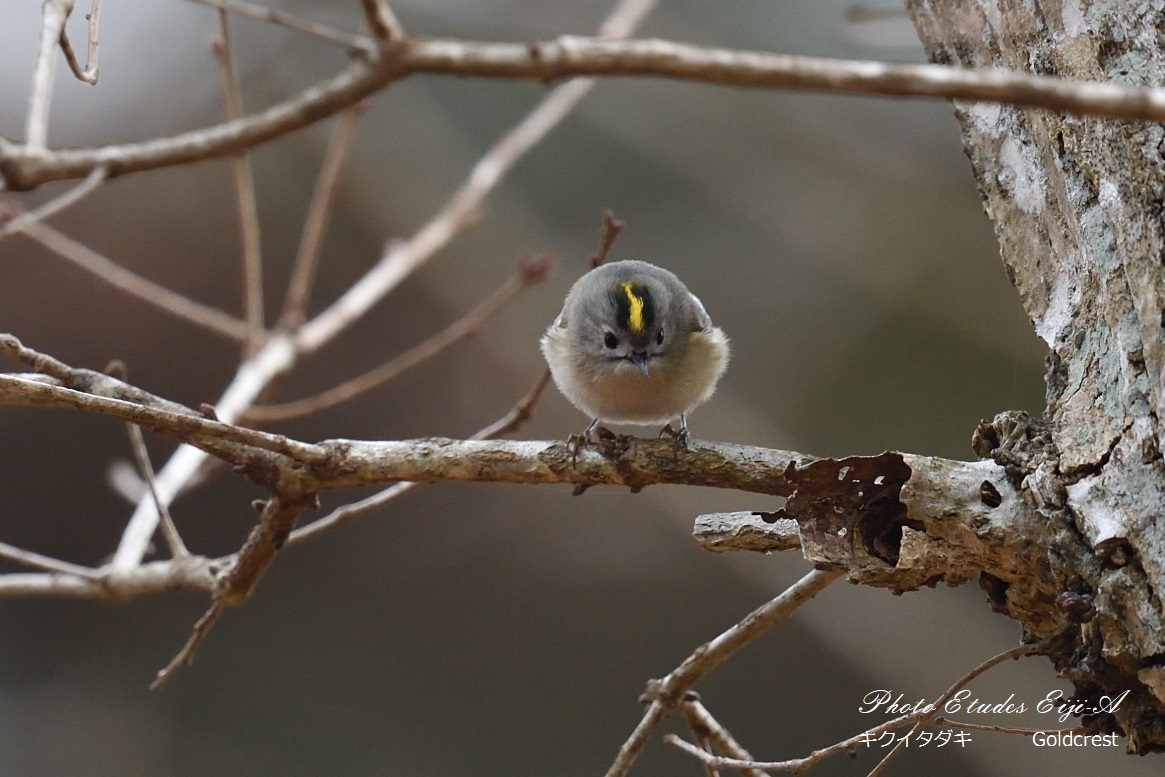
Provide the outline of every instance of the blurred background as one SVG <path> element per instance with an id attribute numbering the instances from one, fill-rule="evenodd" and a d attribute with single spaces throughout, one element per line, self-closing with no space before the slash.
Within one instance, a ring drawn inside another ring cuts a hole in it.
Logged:
<path id="1" fill-rule="evenodd" d="M 595 246 L 606 207 L 627 223 L 612 256 L 650 260 L 676 270 L 732 339 L 735 357 L 716 397 L 689 419 L 694 436 L 827 455 L 874 454 L 886 448 L 968 460 L 975 423 L 1005 409 L 1043 410 L 1043 349 L 1010 287 L 949 107 L 945 103 L 748 91 L 639 79 L 609 79 L 517 167 L 487 202 L 485 218 L 282 385 L 279 399 L 301 398 L 375 366 L 461 315 L 512 273 L 517 256 L 538 251 L 558 256 L 557 273 L 439 359 L 352 403 L 275 428 L 303 439 L 466 436 L 505 413 L 543 369 L 536 342 Z M 643 685 L 809 570 L 800 556 L 707 555 L 689 537 L 696 514 L 773 506 L 758 496 L 673 487 L 627 490 L 466 484 L 425 487 L 360 522 L 283 553 L 245 607 L 226 613 L 189 668 L 158 693 L 145 686 L 181 645 L 208 602 L 201 594 L 169 594 L 116 605 L 36 599 L 0 601 L 0 775 L 601 775 L 639 718 Z M 711 710 L 758 758 L 795 758 L 883 721 L 857 712 L 862 695 L 880 687 L 931 701 L 973 665 L 1019 642 L 1019 626 L 991 613 L 975 585 L 903 595 L 838 584 L 696 687 Z M 374 263 L 385 240 L 411 235 L 445 200 L 480 156 L 546 92 L 540 84 L 414 76 L 377 95 L 359 125 L 331 223 L 312 309 L 322 309 Z M 113 357 L 128 362 L 132 382 L 189 405 L 214 401 L 235 372 L 239 347 L 125 297 L 20 236 L 0 243 L 0 329 L 72 364 L 100 369 Z M 103 7 L 99 86 L 84 86 L 59 65 L 49 143 L 88 146 L 163 136 L 223 121 L 214 11 L 188 1 L 135 2 Z M 127 267 L 195 298 L 240 312 L 240 241 L 227 160 L 119 178 L 50 223 Z M 79 563 L 98 564 L 114 550 L 131 509 L 108 485 L 108 470 L 130 456 L 121 424 L 73 413 L 7 409 L 0 413 L 0 540 Z M 922 51 L 898 5 L 880 2 L 857 22 L 848 1 L 668 0 L 646 20 L 639 35 L 799 54 L 921 62 Z M 610 1 L 400 0 L 392 6 L 414 34 L 520 41 L 596 31 Z M 270 320 L 279 307 L 331 121 L 264 146 L 255 155 Z M 1019 737 L 977 733 L 967 747 L 906 752 L 892 773 L 962 775 L 1148 773 L 1160 765 L 1123 756 L 1123 748 L 1045 753 Z M 247 108 L 265 107 L 345 67 L 339 48 L 258 22 L 235 18 L 231 31 Z M 255 487 L 223 472 L 173 508 L 190 548 L 210 555 L 235 551 L 254 521 Z M 40 24 L 39 3 L 7 4 L 0 16 L 0 134 L 20 140 Z M 1037 659 L 997 669 L 972 688 L 982 700 L 1034 702 L 1065 684 Z M 562 439 L 588 422 L 551 389 L 519 436 Z M 654 739 L 633 775 L 699 774 L 698 765 Z M 269 4 L 353 31 L 359 23 L 358 2 Z M 817 766 L 814 774 L 865 774 L 880 756 L 867 750 Z M 28 208 L 65 190 L 62 184 L 17 197 Z M 84 50 L 83 2 L 69 26 L 75 48 Z M 1056 728 L 1046 715 L 988 722 Z M 173 446 L 148 440 L 159 467 Z M 327 508 L 364 495 L 346 493 L 326 498 Z"/>

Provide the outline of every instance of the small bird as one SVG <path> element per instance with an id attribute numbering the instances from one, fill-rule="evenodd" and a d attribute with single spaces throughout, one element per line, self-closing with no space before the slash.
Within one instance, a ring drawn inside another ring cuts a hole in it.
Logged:
<path id="1" fill-rule="evenodd" d="M 582 436 L 585 441 L 600 421 L 646 425 L 667 424 L 662 433 L 677 434 L 682 442 L 688 438 L 686 414 L 710 398 L 729 361 L 729 344 L 725 332 L 713 325 L 702 304 L 672 272 L 643 261 L 627 260 L 602 264 L 581 277 L 570 289 L 561 312 L 541 339 L 541 348 L 558 389 L 578 409 L 593 419 Z M 671 429 L 670 421 L 678 416 L 680 427 L 678 434 Z"/>

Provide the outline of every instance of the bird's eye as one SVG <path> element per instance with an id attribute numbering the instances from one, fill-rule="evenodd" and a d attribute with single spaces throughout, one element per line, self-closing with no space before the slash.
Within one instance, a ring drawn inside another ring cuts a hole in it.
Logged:
<path id="1" fill-rule="evenodd" d="M 604 339 L 604 345 L 609 349 L 616 349 L 619 343 L 618 339 L 615 334 L 611 332 L 606 332 Z"/>
<path id="2" fill-rule="evenodd" d="M 664 333 L 663 329 L 660 329 L 656 337 L 656 341 L 658 345 L 662 345 L 664 342 Z"/>

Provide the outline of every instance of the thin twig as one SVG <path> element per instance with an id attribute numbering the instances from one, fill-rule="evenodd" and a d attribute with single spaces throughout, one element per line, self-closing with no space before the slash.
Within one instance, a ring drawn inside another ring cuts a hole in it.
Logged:
<path id="1" fill-rule="evenodd" d="M 173 521 L 165 502 L 159 496 L 154 472 L 140 427 L 129 422 L 126 426 L 138 471 L 155 503 L 161 517 L 160 526 L 170 552 L 174 558 L 183 558 L 191 556 Z"/>
<path id="2" fill-rule="evenodd" d="M 226 607 L 221 600 L 215 599 L 210 607 L 196 623 L 190 636 L 181 649 L 165 667 L 157 673 L 156 678 L 149 686 L 149 690 L 156 690 L 164 685 L 174 674 L 179 669 L 190 665 L 197 649 Z"/>
<path id="3" fill-rule="evenodd" d="M 248 335 L 244 351 L 246 356 L 253 354 L 261 345 L 264 333 L 264 313 L 260 225 L 253 173 L 249 154 L 241 153 L 233 160 L 233 168 L 239 219 L 243 248 L 243 277 L 246 320 L 248 325 Z M 219 39 L 214 47 L 220 63 L 227 117 L 231 121 L 238 121 L 243 115 L 242 102 L 230 42 L 229 13 L 222 9 L 218 9 Z"/>
<path id="4" fill-rule="evenodd" d="M 1056 730 L 1036 729 L 997 725 L 991 725 L 953 720 L 940 716 L 933 719 L 932 724 L 937 727 L 954 728 L 965 730 L 978 731 L 1026 736 L 1031 736 L 1038 733 L 1057 734 L 1088 734 L 1092 732 L 1084 726 L 1080 726 L 1069 729 Z"/>
<path id="5" fill-rule="evenodd" d="M 528 391 L 507 414 L 490 425 L 478 431 L 469 439 L 480 440 L 493 439 L 517 430 L 531 417 L 532 411 L 550 381 L 551 375 L 547 367 Z"/>
<path id="6" fill-rule="evenodd" d="M 25 229 L 30 224 L 44 220 L 60 212 L 76 203 L 97 189 L 107 179 L 108 171 L 104 165 L 95 168 L 84 180 L 61 195 L 29 211 L 20 214 L 0 226 L 0 240 Z"/>
<path id="7" fill-rule="evenodd" d="M 368 103 L 361 103 L 340 115 L 333 131 L 305 219 L 301 238 L 278 327 L 288 331 L 300 325 L 306 319 L 306 309 L 317 270 L 320 252 L 335 190 L 344 162 L 347 158 L 351 140 L 356 123 L 366 110 Z"/>
<path id="8" fill-rule="evenodd" d="M 141 429 L 135 424 L 127 423 L 126 427 L 130 442 L 131 448 L 141 481 L 146 485 L 148 492 L 153 497 L 161 518 L 161 528 L 172 557 L 176 559 L 185 559 L 191 555 L 183 542 L 167 507 L 158 494 L 154 471 Z M 105 373 L 122 381 L 128 378 L 128 368 L 124 362 L 116 360 L 106 367 Z"/>
<path id="9" fill-rule="evenodd" d="M 610 209 L 604 211 L 600 233 L 600 244 L 598 250 L 588 258 L 588 264 L 590 268 L 594 268 L 604 263 L 610 249 L 625 226 L 625 222 L 618 220 Z"/>
<path id="10" fill-rule="evenodd" d="M 100 574 L 97 570 L 63 561 L 16 547 L 0 541 L 0 557 L 10 560 L 31 568 L 46 570 L 50 572 L 76 576 L 91 580 L 100 578 Z"/>
<path id="11" fill-rule="evenodd" d="M 134 273 L 52 227 L 39 222 L 21 224 L 21 233 L 83 270 L 125 293 L 172 315 L 222 336 L 242 342 L 247 336 L 247 325 L 242 321 L 222 311 L 184 296 L 162 285 Z"/>
<path id="12" fill-rule="evenodd" d="M 312 538 L 324 532 L 338 528 L 377 510 L 421 484 L 416 482 L 397 482 L 362 500 L 339 507 L 320 519 L 306 526 L 294 530 L 288 540 L 288 544 L 295 544 Z M 471 439 L 483 440 L 492 439 L 515 430 L 526 422 L 549 382 L 551 376 L 548 369 L 544 369 L 531 388 L 506 415 L 477 432 Z"/>
<path id="13" fill-rule="evenodd" d="M 455 343 L 476 332 L 487 319 L 503 308 L 531 283 L 532 274 L 521 268 L 487 298 L 470 311 L 436 334 L 372 370 L 312 396 L 285 403 L 254 406 L 244 416 L 249 421 L 266 422 L 297 417 L 320 411 L 350 400 L 374 388 L 390 381 L 442 353 Z M 539 273 L 537 277 L 544 277 L 544 273 Z"/>
<path id="14" fill-rule="evenodd" d="M 712 745 L 710 741 L 709 731 L 705 728 L 696 724 L 693 719 L 685 715 L 685 720 L 687 723 L 695 746 L 702 750 L 711 754 L 712 752 Z M 719 777 L 719 772 L 706 764 L 702 764 L 706 777 Z M 685 709 L 682 703 L 680 707 L 681 713 Z"/>
<path id="15" fill-rule="evenodd" d="M 303 510 L 314 501 L 314 495 L 299 494 L 293 497 L 274 495 L 264 503 L 258 525 L 252 530 L 243 546 L 231 561 L 230 567 L 218 578 L 213 600 L 207 611 L 194 626 L 193 632 L 183 647 L 165 668 L 159 672 L 150 689 L 157 689 L 167 681 L 179 668 L 190 665 L 198 648 L 226 606 L 237 606 L 245 601 L 284 545 Z"/>
<path id="16" fill-rule="evenodd" d="M 963 676 L 930 706 L 890 720 L 847 739 L 816 751 L 803 758 L 766 762 L 746 758 L 724 757 L 712 755 L 673 735 L 665 736 L 665 742 L 690 754 L 709 767 L 729 769 L 755 769 L 799 773 L 828 758 L 843 752 L 851 752 L 861 744 L 868 744 L 871 738 L 911 723 L 915 724 L 909 735 L 900 739 L 895 748 L 870 772 L 870 777 L 883 770 L 895 753 L 929 721 L 935 716 L 952 696 L 984 672 L 1003 661 L 1037 652 L 1041 648 L 1037 643 L 1018 647 L 995 656 L 979 665 Z"/>
<path id="17" fill-rule="evenodd" d="M 86 17 L 89 24 L 87 60 L 84 69 L 80 66 L 67 35 L 67 31 L 63 27 L 60 38 L 60 45 L 65 56 L 67 62 L 76 78 L 90 85 L 97 85 L 99 73 L 98 66 L 98 26 L 101 4 L 101 0 L 91 0 L 91 8 Z"/>
<path id="18" fill-rule="evenodd" d="M 682 699 L 685 692 L 730 656 L 778 623 L 788 619 L 801 606 L 839 577 L 843 570 L 824 570 L 814 569 L 775 598 L 751 613 L 738 623 L 711 641 L 700 646 L 674 670 L 661 680 L 650 683 L 647 695 L 652 700 L 640 723 L 620 749 L 613 763 L 606 773 L 607 777 L 621 777 L 627 773 L 654 731 Z"/>
<path id="19" fill-rule="evenodd" d="M 686 697 L 679 708 L 695 738 L 704 739 L 726 753 L 728 757 L 744 761 L 754 760 L 751 754 L 737 742 L 731 734 L 710 712 L 697 698 Z M 746 777 L 768 777 L 762 769 L 745 768 L 740 771 Z M 717 768 L 705 762 L 706 769 L 713 770 Z M 705 752 L 710 752 L 707 747 L 703 747 L 703 742 L 699 742 Z"/>
<path id="20" fill-rule="evenodd" d="M 366 21 L 376 39 L 385 42 L 400 40 L 404 35 L 403 29 L 386 0 L 360 0 Z"/>
<path id="21" fill-rule="evenodd" d="M 708 753 L 671 734 L 664 737 L 665 743 L 689 753 L 706 765 L 717 768 L 745 770 L 750 769 L 799 773 L 818 763 L 843 752 L 851 752 L 861 744 L 869 742 L 870 738 L 902 727 L 918 720 L 927 714 L 922 710 L 892 719 L 849 738 L 813 752 L 808 756 L 802 758 L 771 762 L 763 762 L 748 758 L 717 756 Z"/>
<path id="22" fill-rule="evenodd" d="M 364 36 L 351 34 L 322 23 L 306 20 L 286 12 L 239 0 L 192 0 L 198 3 L 225 10 L 238 15 L 281 26 L 305 34 L 342 45 L 352 51 L 366 54 L 372 52 L 373 44 Z"/>
<path id="23" fill-rule="evenodd" d="M 289 537 L 288 544 L 291 545 L 314 538 L 322 533 L 342 527 L 374 512 L 423 484 L 418 482 L 397 482 L 361 500 L 344 505 L 334 509 L 327 515 L 305 526 L 295 529 Z"/>
<path id="24" fill-rule="evenodd" d="M 57 47 L 64 32 L 66 22 L 74 7 L 75 0 L 45 0 L 42 6 L 43 23 L 26 125 L 25 141 L 28 149 L 34 152 L 43 152 L 47 146 L 47 138 Z"/>
<path id="25" fill-rule="evenodd" d="M 868 777 L 876 777 L 882 773 L 893 759 L 903 750 L 909 740 L 923 728 L 927 722 L 936 716 L 942 708 L 960 689 L 991 668 L 1005 661 L 1015 659 L 1038 652 L 1043 649 L 1041 643 L 1034 643 L 1019 646 L 1003 652 L 983 662 L 962 677 L 936 700 L 928 712 L 919 718 L 907 736 L 900 739 L 893 749 L 869 772 Z"/>

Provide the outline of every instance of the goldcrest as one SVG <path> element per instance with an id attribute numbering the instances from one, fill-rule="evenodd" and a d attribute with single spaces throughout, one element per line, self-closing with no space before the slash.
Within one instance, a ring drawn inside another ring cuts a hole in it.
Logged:
<path id="1" fill-rule="evenodd" d="M 642 261 L 626 260 L 602 264 L 581 277 L 570 289 L 561 312 L 541 339 L 541 348 L 558 389 L 574 406 L 593 419 L 584 437 L 601 421 L 659 426 L 679 417 L 679 438 L 687 439 L 687 414 L 711 397 L 729 359 L 728 337 L 712 323 L 702 304 L 672 272 Z"/>

